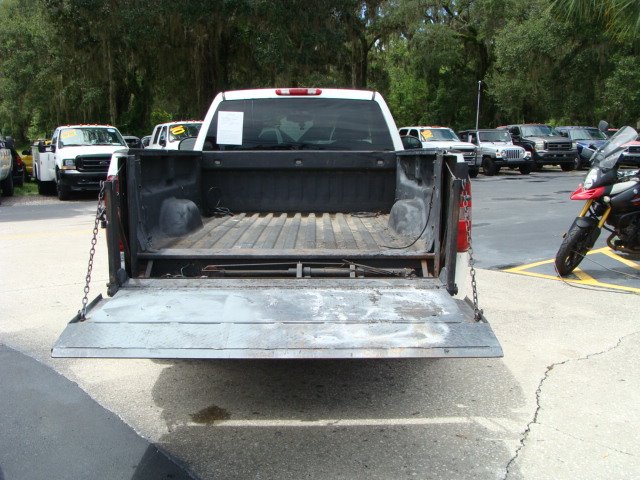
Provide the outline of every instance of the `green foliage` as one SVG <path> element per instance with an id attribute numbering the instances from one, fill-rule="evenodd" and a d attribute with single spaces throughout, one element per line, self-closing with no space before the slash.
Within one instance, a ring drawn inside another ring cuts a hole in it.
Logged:
<path id="1" fill-rule="evenodd" d="M 602 106 L 599 110 L 600 115 L 605 118 L 613 125 L 619 125 L 632 124 L 635 128 L 640 118 L 640 68 L 638 68 L 638 56 L 620 54 L 613 57 L 613 63 L 615 67 L 612 74 L 605 80 L 604 101 Z"/>
<path id="2" fill-rule="evenodd" d="M 155 125 L 169 122 L 173 120 L 173 116 L 169 113 L 165 111 L 157 109 L 154 109 L 151 113 L 151 125 Z"/>
<path id="3" fill-rule="evenodd" d="M 478 80 L 483 81 L 480 121 L 481 127 L 520 121 L 556 121 L 560 123 L 596 123 L 601 116 L 616 124 L 635 123 L 640 117 L 640 67 L 640 3 L 627 0 L 345 0 L 273 2 L 269 0 L 197 0 L 179 3 L 167 0 L 61 0 L 1 0 L 0 9 L 0 134 L 12 135 L 20 142 L 47 135 L 60 123 L 109 122 L 128 133 L 147 135 L 155 124 L 177 118 L 202 118 L 215 94 L 226 89 L 284 86 L 313 86 L 378 89 L 385 95 L 398 124 L 443 124 L 457 129 L 475 125 Z"/>

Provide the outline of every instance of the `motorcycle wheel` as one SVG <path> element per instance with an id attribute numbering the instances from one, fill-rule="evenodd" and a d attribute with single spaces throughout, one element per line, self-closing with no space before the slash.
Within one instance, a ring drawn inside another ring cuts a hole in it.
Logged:
<path id="1" fill-rule="evenodd" d="M 560 276 L 564 276 L 568 275 L 577 267 L 594 244 L 598 235 L 594 235 L 594 229 L 581 227 L 573 225 L 566 235 L 556 255 L 555 262 L 555 266 L 557 271 Z M 599 235 L 599 230 L 596 231 Z"/>

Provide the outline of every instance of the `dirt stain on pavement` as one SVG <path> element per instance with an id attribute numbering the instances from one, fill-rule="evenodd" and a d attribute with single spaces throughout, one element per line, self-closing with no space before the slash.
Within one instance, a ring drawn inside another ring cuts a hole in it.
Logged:
<path id="1" fill-rule="evenodd" d="M 190 415 L 193 422 L 201 424 L 211 424 L 217 421 L 226 420 L 230 419 L 231 415 L 226 410 L 215 405 L 205 408 L 194 414 Z"/>

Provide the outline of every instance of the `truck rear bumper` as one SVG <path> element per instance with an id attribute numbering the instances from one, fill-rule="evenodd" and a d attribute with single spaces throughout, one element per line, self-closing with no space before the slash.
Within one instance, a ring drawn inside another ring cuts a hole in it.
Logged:
<path id="1" fill-rule="evenodd" d="M 82 322 L 77 316 L 67 327 L 52 349 L 52 357 L 164 358 L 218 359 L 246 358 L 330 358 L 501 357 L 502 350 L 487 321 L 474 322 L 472 309 L 464 302 L 453 299 L 436 279 L 341 280 L 337 279 L 259 280 L 198 279 L 131 280 L 111 299 L 97 299 Z"/>

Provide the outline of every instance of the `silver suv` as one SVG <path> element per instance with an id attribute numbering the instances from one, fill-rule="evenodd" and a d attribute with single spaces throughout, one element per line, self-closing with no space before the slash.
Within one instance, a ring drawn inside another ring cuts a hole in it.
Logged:
<path id="1" fill-rule="evenodd" d="M 508 131 L 496 129 L 482 129 L 478 130 L 469 130 L 458 132 L 461 138 L 468 141 L 478 147 L 484 174 L 490 176 L 497 174 L 501 167 L 514 168 L 518 168 L 521 173 L 525 175 L 529 174 L 533 169 L 534 164 L 530 152 L 519 146 L 514 145 Z"/>

